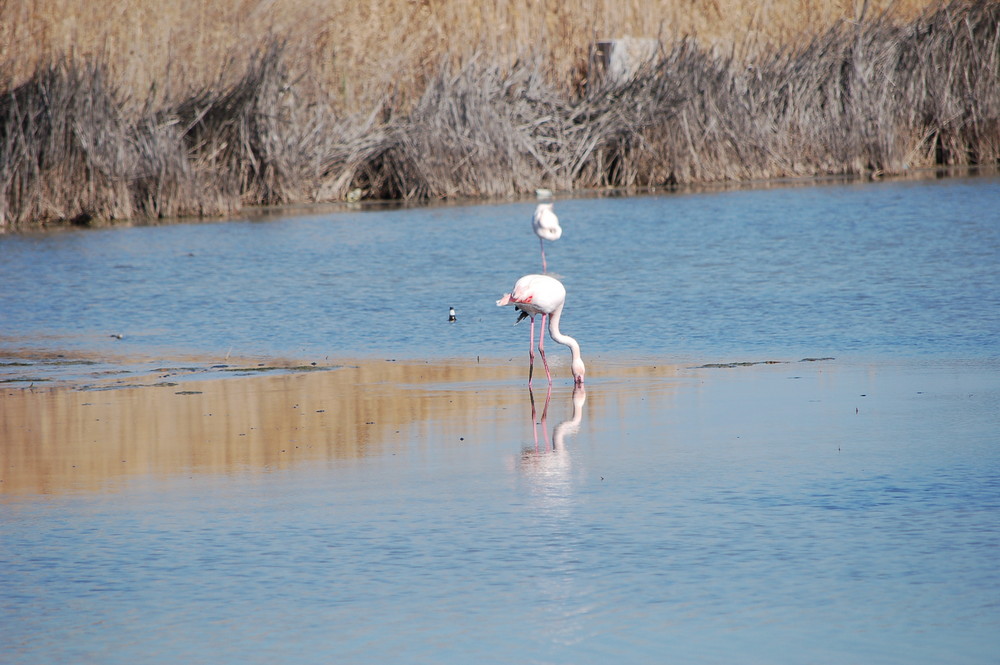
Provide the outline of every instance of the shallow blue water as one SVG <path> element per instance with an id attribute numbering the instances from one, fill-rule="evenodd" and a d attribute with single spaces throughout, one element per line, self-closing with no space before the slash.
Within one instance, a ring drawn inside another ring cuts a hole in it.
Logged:
<path id="1" fill-rule="evenodd" d="M 1000 631 L 1000 179 L 979 178 L 556 202 L 565 236 L 546 247 L 551 269 L 563 276 L 570 294 L 563 326 L 596 362 L 576 426 L 563 352 L 546 424 L 536 422 L 521 381 L 412 387 L 411 421 L 350 460 L 332 455 L 283 468 L 232 466 L 225 474 L 200 468 L 110 476 L 105 487 L 0 493 L 0 663 L 12 663 L 559 663 L 830 664 L 996 663 Z M 528 334 L 495 300 L 541 261 L 528 223 L 533 204 L 437 208 L 0 237 L 0 334 L 8 345 L 165 355 L 190 352 L 338 357 L 520 357 Z M 835 356 L 837 360 L 717 369 L 687 367 L 716 361 Z M 631 373 L 636 358 L 664 364 L 691 358 L 674 373 Z M 427 405 L 448 401 L 455 390 L 478 395 L 469 411 Z M 0 444 L 0 482 L 18 467 Z M 126 447 L 156 454 L 156 438 Z M 276 391 L 265 398 L 275 409 L 291 398 Z M 458 309 L 458 324 L 447 324 L 448 306 Z M 301 435 L 277 430 L 280 443 Z M 342 394 L 311 396 L 335 404 Z"/>
<path id="2" fill-rule="evenodd" d="M 524 410 L 494 408 L 491 399 L 469 412 L 415 422 L 359 459 L 316 460 L 282 469 L 235 468 L 225 475 L 190 473 L 119 478 L 101 492 L 0 496 L 0 661 L 7 663 L 509 663 L 649 663 L 840 664 L 994 663 L 1000 642 L 1000 526 L 999 367 L 908 362 L 864 366 L 810 363 L 722 370 L 689 370 L 673 378 L 606 379 L 589 388 L 577 431 L 562 429 L 574 411 L 568 387 L 555 389 L 545 423 L 533 425 L 523 385 L 496 388 L 522 394 Z"/>
<path id="3" fill-rule="evenodd" d="M 569 290 L 563 330 L 579 339 L 586 353 L 692 357 L 893 355 L 998 356 L 1000 343 L 1000 178 L 982 178 L 799 187 L 733 192 L 556 201 L 564 238 L 547 246 L 550 270 L 561 277 Z M 513 312 L 494 305 L 520 275 L 541 270 L 538 243 L 530 228 L 531 203 L 341 213 L 277 219 L 66 232 L 42 236 L 0 235 L 0 335 L 18 343 L 63 348 L 113 348 L 127 353 L 141 350 L 327 357 L 373 355 L 412 358 L 498 356 L 523 352 L 526 325 L 512 330 Z M 450 305 L 458 311 L 458 325 L 446 324 Z"/>

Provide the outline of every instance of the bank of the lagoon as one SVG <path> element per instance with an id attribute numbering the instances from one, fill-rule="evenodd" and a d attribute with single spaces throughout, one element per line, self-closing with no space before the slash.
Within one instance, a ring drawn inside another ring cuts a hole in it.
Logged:
<path id="1" fill-rule="evenodd" d="M 0 232 L 54 223 L 231 215 L 244 206 L 377 199 L 424 201 L 465 197 L 520 197 L 540 187 L 563 191 L 610 187 L 638 188 L 833 175 L 879 178 L 931 167 L 996 167 L 1000 160 L 1000 82 L 996 75 L 1000 45 L 1000 6 L 990 1 L 873 0 L 855 4 L 728 1 L 722 4 L 667 1 L 657 3 L 497 6 L 442 4 L 384 3 L 373 16 L 367 7 L 278 2 L 248 16 L 240 3 L 215 2 L 209 10 L 165 12 L 143 0 L 117 5 L 103 21 L 99 7 L 86 18 L 94 28 L 23 1 L 0 6 L 0 24 L 15 26 L 0 35 L 0 132 Z M 170 41 L 166 48 L 148 47 L 158 36 Z"/>

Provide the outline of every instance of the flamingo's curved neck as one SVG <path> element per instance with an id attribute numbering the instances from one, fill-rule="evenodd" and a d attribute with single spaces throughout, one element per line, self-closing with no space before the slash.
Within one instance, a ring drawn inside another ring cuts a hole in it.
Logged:
<path id="1" fill-rule="evenodd" d="M 577 383 L 582 383 L 583 379 L 583 363 L 579 343 L 572 337 L 561 333 L 559 326 L 563 305 L 559 305 L 549 316 L 549 330 L 551 338 L 556 342 L 568 346 L 572 354 L 572 366 L 575 379 Z"/>

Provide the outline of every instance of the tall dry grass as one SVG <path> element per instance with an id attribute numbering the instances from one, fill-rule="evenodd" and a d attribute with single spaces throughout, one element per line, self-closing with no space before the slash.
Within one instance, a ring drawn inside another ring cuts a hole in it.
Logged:
<path id="1" fill-rule="evenodd" d="M 563 188 L 646 185 L 828 173 L 896 172 L 930 164 L 996 163 L 998 156 L 998 69 L 1000 5 L 982 0 L 930 6 L 919 2 L 743 2 L 720 0 L 710 3 L 655 2 L 493 3 L 424 2 L 355 3 L 294 1 L 197 3 L 182 0 L 162 7 L 135 0 L 105 3 L 84 12 L 65 0 L 12 1 L 0 6 L 0 88 L 7 89 L 0 101 L 0 229 L 54 220 L 223 214 L 248 204 L 334 200 L 356 191 L 373 198 L 508 196 L 543 186 Z M 595 37 L 624 35 L 659 39 L 659 57 L 625 81 L 600 80 L 588 66 Z"/>
<path id="2" fill-rule="evenodd" d="M 0 5 L 0 56 L 11 63 L 10 73 L 15 83 L 32 75 L 36 67 L 60 57 L 99 62 L 108 68 L 108 76 L 141 99 L 153 88 L 166 97 L 210 85 L 222 75 L 234 75 L 249 63 L 256 49 L 276 35 L 288 41 L 290 66 L 333 96 L 348 111 L 362 111 L 387 94 L 411 100 L 421 97 L 425 82 L 435 74 L 442 55 L 463 62 L 474 52 L 504 67 L 527 55 L 546 63 L 546 75 L 564 81 L 577 74 L 594 38 L 647 37 L 669 42 L 692 35 L 705 48 L 756 50 L 777 45 L 794 46 L 838 23 L 888 12 L 900 20 L 911 20 L 933 3 L 929 0 L 710 0 L 702 3 L 685 0 L 511 0 L 485 3 L 462 0 L 222 0 L 207 3 L 199 0 L 112 0 L 88 4 L 75 0 L 8 0 Z"/>

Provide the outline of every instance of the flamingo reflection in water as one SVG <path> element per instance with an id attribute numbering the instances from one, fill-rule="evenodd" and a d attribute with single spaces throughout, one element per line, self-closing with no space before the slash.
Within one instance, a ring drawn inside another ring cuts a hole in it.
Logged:
<path id="1" fill-rule="evenodd" d="M 551 443 L 547 437 L 548 430 L 547 421 L 551 390 L 547 391 L 539 422 L 534 397 L 530 391 L 532 411 L 532 429 L 535 440 L 534 446 L 529 444 L 522 448 L 518 462 L 519 475 L 523 480 L 532 506 L 538 510 L 540 516 L 547 516 L 559 522 L 567 517 L 576 498 L 576 479 L 572 471 L 573 456 L 566 445 L 566 439 L 579 430 L 586 396 L 583 386 L 578 386 L 573 390 L 572 403 L 572 416 L 556 425 L 551 431 Z M 540 426 L 542 435 L 537 434 Z"/>
<path id="2" fill-rule="evenodd" d="M 522 463 L 529 463 L 536 464 L 540 462 L 547 467 L 550 460 L 544 460 L 544 457 L 561 458 L 566 454 L 565 441 L 567 437 L 578 433 L 582 418 L 584 405 L 586 401 L 586 390 L 582 384 L 577 384 L 574 388 L 572 394 L 572 416 L 555 426 L 552 431 L 551 448 L 546 436 L 547 428 L 547 414 L 551 399 L 551 385 L 547 390 L 540 420 L 538 416 L 533 392 L 529 387 L 529 395 L 531 406 L 531 418 L 534 441 L 534 449 L 527 448 L 522 451 Z M 539 424 L 541 428 L 541 436 L 542 446 L 539 442 Z"/>

